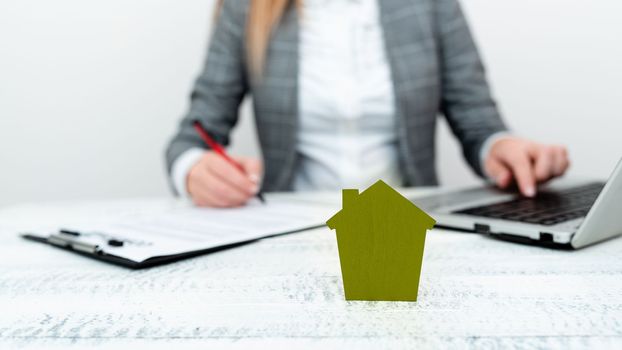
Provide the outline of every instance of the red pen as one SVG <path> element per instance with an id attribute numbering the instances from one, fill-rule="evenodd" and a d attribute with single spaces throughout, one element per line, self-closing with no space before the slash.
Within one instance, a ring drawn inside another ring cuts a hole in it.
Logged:
<path id="1" fill-rule="evenodd" d="M 246 173 L 245 169 L 237 162 L 228 155 L 223 147 L 213 139 L 203 127 L 199 121 L 194 121 L 193 125 L 195 129 L 199 135 L 208 146 L 216 153 L 222 157 L 228 162 L 242 172 Z M 262 203 L 265 203 L 265 199 L 260 191 L 256 195 Z"/>

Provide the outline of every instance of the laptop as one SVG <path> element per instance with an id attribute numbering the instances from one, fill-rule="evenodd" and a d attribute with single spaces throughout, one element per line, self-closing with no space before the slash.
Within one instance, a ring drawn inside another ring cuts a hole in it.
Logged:
<path id="1" fill-rule="evenodd" d="M 506 192 L 490 187 L 484 187 L 445 192 L 431 196 L 410 199 L 418 206 L 427 212 L 437 220 L 437 227 L 487 234 L 493 237 L 516 242 L 559 248 L 576 249 L 622 235 L 622 159 L 607 182 L 561 180 L 541 188 L 535 198 L 527 198 L 515 193 Z"/>

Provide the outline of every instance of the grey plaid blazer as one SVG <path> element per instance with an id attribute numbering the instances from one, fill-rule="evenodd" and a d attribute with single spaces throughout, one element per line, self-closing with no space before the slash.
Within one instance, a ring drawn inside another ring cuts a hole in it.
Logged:
<path id="1" fill-rule="evenodd" d="M 435 166 L 435 132 L 437 115 L 444 115 L 463 148 L 465 158 L 476 173 L 482 175 L 479 159 L 479 153 L 483 143 L 491 134 L 506 130 L 489 90 L 483 66 L 469 29 L 457 0 L 379 0 L 380 14 L 396 97 L 400 164 L 405 186 L 421 186 L 438 184 Z M 198 78 L 191 96 L 191 107 L 165 152 L 169 174 L 175 158 L 191 147 L 207 147 L 196 134 L 191 125 L 192 120 L 199 119 L 212 135 L 221 143 L 227 145 L 232 128 L 237 124 L 239 107 L 245 95 L 252 94 L 254 103 L 254 113 L 265 166 L 265 174 L 262 186 L 265 191 L 289 191 L 297 165 L 296 136 L 298 121 L 298 22 L 295 8 L 290 8 L 275 31 L 267 53 L 267 59 L 262 78 L 256 81 L 250 77 L 247 68 L 245 45 L 245 30 L 249 0 L 226 0 L 214 29 L 204 70 Z"/>

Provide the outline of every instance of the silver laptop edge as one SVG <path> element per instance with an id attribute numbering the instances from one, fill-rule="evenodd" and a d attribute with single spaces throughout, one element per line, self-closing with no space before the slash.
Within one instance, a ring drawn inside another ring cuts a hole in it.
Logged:
<path id="1" fill-rule="evenodd" d="M 437 225 L 444 227 L 478 232 L 510 238 L 516 238 L 536 242 L 577 248 L 581 248 L 622 234 L 622 159 L 618 164 L 598 197 L 585 217 L 548 226 L 475 216 L 452 213 L 459 210 L 511 200 L 515 195 L 506 193 L 492 188 L 482 187 L 448 192 L 426 197 L 412 199 L 415 204 L 430 213 L 437 221 Z M 561 190 L 594 182 L 565 180 L 552 183 L 547 188 L 553 190 Z"/>
<path id="2" fill-rule="evenodd" d="M 571 243 L 574 248 L 581 248 L 622 234 L 622 161 L 620 161 L 613 172 L 602 191 L 593 205 L 582 224 L 573 236 Z"/>

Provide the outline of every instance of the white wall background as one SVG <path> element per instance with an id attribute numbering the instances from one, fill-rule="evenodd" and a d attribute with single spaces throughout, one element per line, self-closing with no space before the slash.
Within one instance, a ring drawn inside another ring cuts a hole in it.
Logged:
<path id="1" fill-rule="evenodd" d="M 96 1 L 72 0 L 1 0 L 0 5 L 0 205 L 31 201 L 83 198 L 104 198 L 163 195 L 169 193 L 164 172 L 163 150 L 187 104 L 189 89 L 203 62 L 214 0 L 118 0 Z M 570 175 L 606 177 L 622 153 L 622 29 L 622 2 L 618 0 L 462 0 L 479 42 L 497 98 L 509 123 L 517 133 L 543 140 L 569 144 L 574 165 Z M 444 126 L 439 131 L 439 166 L 443 183 L 453 185 L 473 183 L 474 178 L 461 160 L 457 146 Z M 247 110 L 234 137 L 233 153 L 256 154 L 253 127 Z"/>

